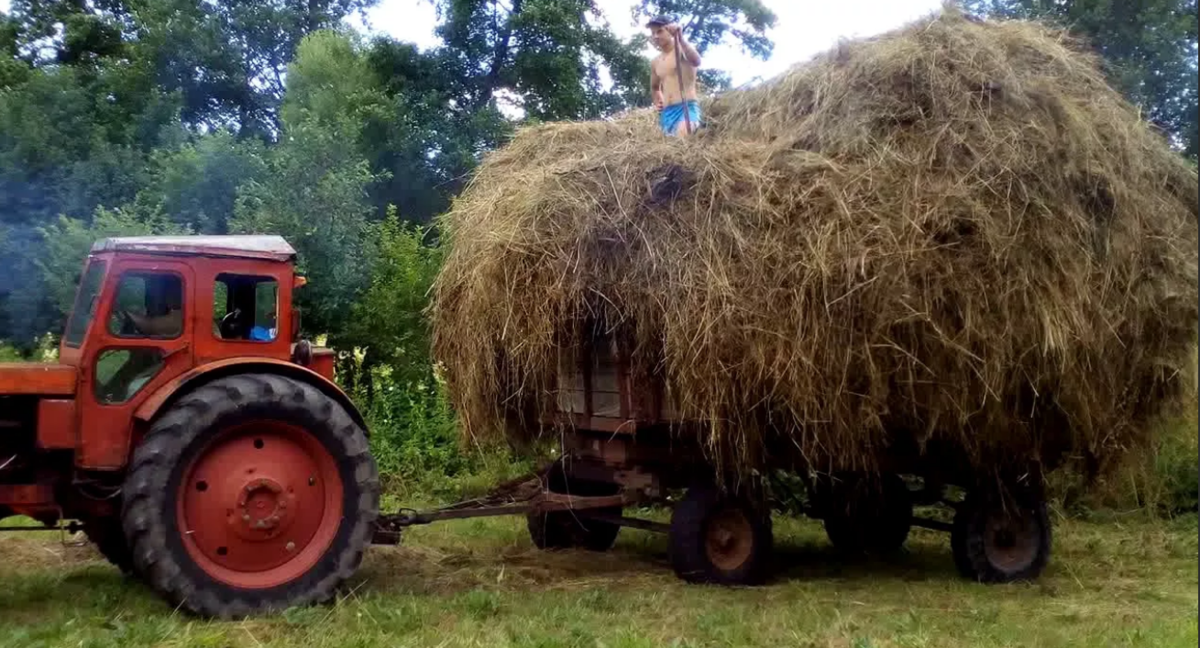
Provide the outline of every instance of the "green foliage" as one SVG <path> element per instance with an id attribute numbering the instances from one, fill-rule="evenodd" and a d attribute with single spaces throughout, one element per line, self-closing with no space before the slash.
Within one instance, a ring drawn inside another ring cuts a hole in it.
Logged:
<path id="1" fill-rule="evenodd" d="M 360 148 L 382 176 L 370 190 L 377 213 L 385 213 L 388 205 L 395 205 L 409 221 L 426 223 L 445 210 L 484 150 L 491 150 L 511 132 L 511 125 L 492 104 L 476 109 L 465 99 L 472 90 L 469 78 L 456 73 L 459 65 L 446 49 L 421 54 L 414 45 L 378 38 L 364 56 L 385 99 L 367 116 L 361 133 Z"/>
<path id="2" fill-rule="evenodd" d="M 42 256 L 36 261 L 42 275 L 42 288 L 54 306 L 59 317 L 64 320 L 71 308 L 77 283 L 89 250 L 94 242 L 107 237 L 164 234 L 185 234 L 189 232 L 157 214 L 143 215 L 117 210 L 109 210 L 100 208 L 90 222 L 63 216 L 40 230 L 43 238 Z"/>
<path id="3" fill-rule="evenodd" d="M 364 415 L 372 432 L 371 440 L 372 452 L 378 463 L 382 474 L 410 480 L 423 478 L 426 474 L 434 472 L 449 476 L 457 475 L 471 468 L 472 463 L 461 449 L 456 423 L 441 384 L 429 377 L 415 382 L 402 382 L 396 379 L 400 373 L 385 365 L 376 367 L 370 376 L 373 394 L 368 397 L 362 388 L 356 394 L 356 400 L 364 404 Z"/>
<path id="4" fill-rule="evenodd" d="M 1156 436 L 1153 446 L 1126 457 L 1124 462 L 1098 483 L 1089 483 L 1084 475 L 1073 466 L 1067 466 L 1049 477 L 1050 493 L 1061 509 L 1072 515 L 1086 517 L 1113 511 L 1123 512 L 1138 511 L 1146 515 L 1168 518 L 1200 512 L 1200 468 L 1196 465 L 1200 451 L 1196 418 L 1192 416 L 1164 423 Z"/>
<path id="5" fill-rule="evenodd" d="M 1197 16 L 1197 0 L 1141 0 L 1134 2 L 1115 0 L 970 0 L 965 3 L 968 9 L 978 14 L 1007 17 L 1048 19 L 1059 23 L 1090 42 L 1110 64 L 1110 79 L 1136 104 L 1142 107 L 1150 120 L 1164 130 L 1189 157 L 1195 159 L 1200 148 L 1198 119 Z"/>
<path id="6" fill-rule="evenodd" d="M 442 261 L 442 248 L 427 245 L 429 229 L 399 222 L 394 209 L 389 210 L 387 218 L 374 229 L 376 245 L 371 282 L 360 301 L 354 305 L 351 333 L 360 346 L 372 354 L 374 361 L 392 366 L 395 377 L 402 383 L 415 383 L 431 378 L 430 351 L 431 332 L 424 312 L 428 304 L 428 294 Z"/>
<path id="7" fill-rule="evenodd" d="M 477 110 L 494 104 L 498 89 L 513 91 L 527 115 L 540 120 L 596 118 L 631 105 L 645 105 L 649 100 L 646 82 L 649 73 L 646 61 L 638 55 L 634 43 L 623 43 L 602 25 L 600 12 L 592 0 L 435 0 L 443 20 L 437 31 L 444 41 L 444 57 L 454 68 L 453 72 L 468 80 L 466 104 Z M 608 67 L 614 84 L 610 89 L 601 82 L 600 66 Z"/>
<path id="8" fill-rule="evenodd" d="M 267 149 L 257 140 L 238 140 L 230 131 L 220 130 L 175 149 L 157 150 L 151 158 L 150 179 L 137 195 L 136 203 L 140 210 L 160 213 L 177 225 L 199 232 L 214 234 L 226 234 L 235 211 L 237 194 L 243 185 L 264 180 L 267 173 Z"/>
<path id="9" fill-rule="evenodd" d="M 299 93 L 285 105 L 282 139 L 268 158 L 264 179 L 245 183 L 241 188 L 230 229 L 239 233 L 280 234 L 300 252 L 299 267 L 313 281 L 298 293 L 298 303 L 304 311 L 304 325 L 309 331 L 331 334 L 334 345 L 349 326 L 352 305 L 368 281 L 368 220 L 372 212 L 366 190 L 378 178 L 357 147 L 361 125 L 358 111 L 369 109 L 356 103 L 364 98 L 357 85 L 343 84 L 333 92 Z M 302 43 L 289 75 L 300 88 L 319 88 L 333 78 L 325 70 L 342 70 L 352 81 L 354 69 L 337 60 L 351 50 L 345 35 L 322 31 Z"/>

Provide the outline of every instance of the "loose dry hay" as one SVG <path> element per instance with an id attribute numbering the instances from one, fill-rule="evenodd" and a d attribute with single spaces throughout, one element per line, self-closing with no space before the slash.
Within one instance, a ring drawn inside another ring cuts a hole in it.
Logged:
<path id="1" fill-rule="evenodd" d="M 434 289 L 435 355 L 446 371 L 454 404 L 470 438 L 521 437 L 539 429 L 513 415 L 553 407 L 557 351 L 578 341 L 580 322 L 591 316 L 639 341 L 635 361 L 644 368 L 665 367 L 666 384 L 688 417 L 705 422 L 703 441 L 721 463 L 744 469 L 789 456 L 821 468 L 875 469 L 884 455 L 905 448 L 951 447 L 956 470 L 1055 465 L 1062 457 L 1085 456 L 1096 466 L 1147 440 L 1154 420 L 1186 393 L 1197 320 L 1197 174 L 1104 80 L 1097 60 L 1057 31 L 1029 22 L 980 23 L 949 10 L 882 37 L 844 45 L 760 88 L 728 93 L 707 103 L 708 127 L 687 142 L 662 137 L 649 110 L 605 122 L 552 124 L 527 128 L 488 159 L 443 222 L 451 252 Z"/>

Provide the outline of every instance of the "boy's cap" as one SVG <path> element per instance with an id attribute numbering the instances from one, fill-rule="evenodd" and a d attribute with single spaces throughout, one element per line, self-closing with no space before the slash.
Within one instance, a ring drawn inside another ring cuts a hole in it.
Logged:
<path id="1" fill-rule="evenodd" d="M 652 18 L 646 23 L 646 27 L 664 26 L 673 23 L 674 21 L 671 17 L 660 15 Z"/>

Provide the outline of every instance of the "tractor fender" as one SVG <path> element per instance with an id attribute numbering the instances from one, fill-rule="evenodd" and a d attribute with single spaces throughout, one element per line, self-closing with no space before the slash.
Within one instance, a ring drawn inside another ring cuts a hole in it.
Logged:
<path id="1" fill-rule="evenodd" d="M 353 402 L 338 385 L 318 373 L 294 363 L 263 357 L 240 357 L 219 360 L 196 367 L 172 380 L 158 389 L 141 404 L 134 413 L 134 418 L 146 425 L 179 397 L 213 380 L 242 373 L 270 373 L 302 381 L 318 389 L 344 407 L 352 419 L 363 429 L 364 433 L 369 434 L 365 420 Z"/>

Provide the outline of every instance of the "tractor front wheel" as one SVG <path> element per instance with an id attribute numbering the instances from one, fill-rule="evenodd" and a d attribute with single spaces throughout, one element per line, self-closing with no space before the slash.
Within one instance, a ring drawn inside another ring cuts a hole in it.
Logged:
<path id="1" fill-rule="evenodd" d="M 275 375 L 250 374 L 218 379 L 184 396 L 156 421 L 135 454 L 124 491 L 123 525 L 137 571 L 151 587 L 173 604 L 200 615 L 227 618 L 327 601 L 358 567 L 378 513 L 379 481 L 364 431 L 340 404 L 306 383 Z"/>

